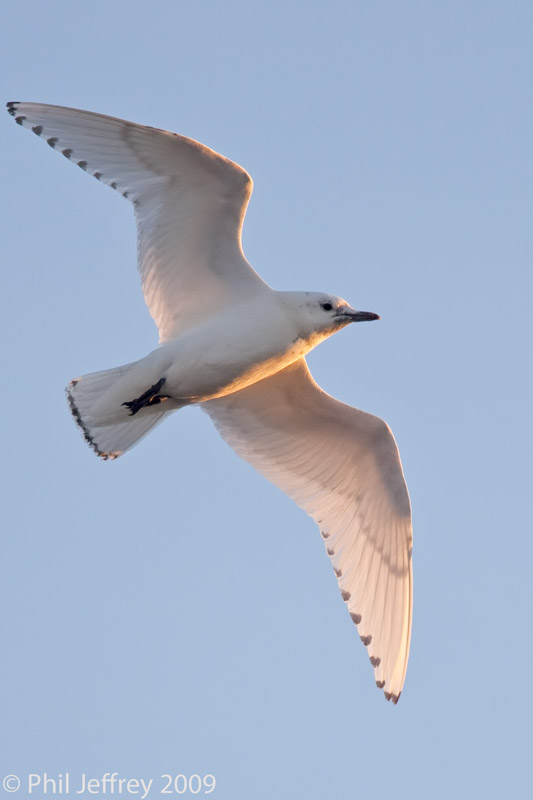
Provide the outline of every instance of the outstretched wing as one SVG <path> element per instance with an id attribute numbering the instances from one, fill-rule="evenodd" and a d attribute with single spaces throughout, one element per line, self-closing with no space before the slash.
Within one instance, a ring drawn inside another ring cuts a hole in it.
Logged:
<path id="1" fill-rule="evenodd" d="M 412 532 L 410 504 L 397 448 L 391 431 L 383 420 L 339 402 L 320 389 L 311 376 L 305 360 L 301 360 L 281 372 L 239 392 L 203 404 L 222 436 L 235 451 L 286 493 L 318 523 L 344 599 L 373 665 L 377 686 L 384 690 L 386 698 L 397 702 L 404 682 L 410 643 L 412 604 L 412 571 L 411 562 Z"/>
<path id="2" fill-rule="evenodd" d="M 138 261 L 144 295 L 151 314 L 159 329 L 161 341 L 174 337 L 182 330 L 212 315 L 222 308 L 268 287 L 246 261 L 241 247 L 241 228 L 252 188 L 252 180 L 244 169 L 194 140 L 169 132 L 90 112 L 41 104 L 8 102 L 8 110 L 17 123 L 31 130 L 73 163 L 128 198 L 134 205 L 138 234 Z"/>

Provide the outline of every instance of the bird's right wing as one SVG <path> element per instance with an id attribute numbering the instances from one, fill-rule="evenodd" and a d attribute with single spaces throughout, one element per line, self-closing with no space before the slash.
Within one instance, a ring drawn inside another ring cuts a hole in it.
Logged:
<path id="1" fill-rule="evenodd" d="M 90 112 L 50 105 L 14 102 L 8 104 L 8 111 L 20 125 L 31 130 L 70 161 L 132 201 L 135 210 L 138 234 L 138 260 L 144 295 L 151 314 L 159 329 L 161 342 L 176 335 L 182 330 L 213 315 L 222 308 L 268 287 L 246 261 L 241 246 L 241 228 L 252 188 L 252 180 L 244 169 L 194 140 L 169 132 Z"/>
<path id="2" fill-rule="evenodd" d="M 386 698 L 397 702 L 404 682 L 410 643 L 412 606 L 412 572 L 411 561 L 412 533 L 410 504 L 397 447 L 391 432 L 383 420 L 339 402 L 321 390 L 311 377 L 306 361 L 302 359 L 279 373 L 236 393 L 202 404 L 223 437 L 233 449 L 291 497 L 318 523 L 344 599 L 369 654 L 378 687 L 384 690 Z"/>

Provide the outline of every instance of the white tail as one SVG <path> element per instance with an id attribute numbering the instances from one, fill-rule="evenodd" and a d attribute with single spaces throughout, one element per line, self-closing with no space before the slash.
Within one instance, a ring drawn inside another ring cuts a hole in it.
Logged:
<path id="1" fill-rule="evenodd" d="M 176 410 L 175 404 L 163 411 L 163 404 L 141 408 L 138 413 L 131 415 L 127 408 L 116 402 L 117 384 L 124 379 L 128 380 L 128 374 L 139 362 L 134 362 L 113 369 L 92 373 L 71 381 L 66 390 L 70 409 L 77 424 L 81 430 L 86 441 L 99 457 L 105 460 L 116 458 L 128 450 L 166 417 Z M 106 403 L 107 392 L 110 402 Z"/>

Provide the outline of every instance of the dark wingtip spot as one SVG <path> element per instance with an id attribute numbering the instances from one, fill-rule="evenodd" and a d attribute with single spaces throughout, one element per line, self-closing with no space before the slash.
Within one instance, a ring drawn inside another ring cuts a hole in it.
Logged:
<path id="1" fill-rule="evenodd" d="M 335 554 L 335 552 L 333 548 L 326 548 L 326 549 L 328 556 L 333 557 Z"/>
<path id="2" fill-rule="evenodd" d="M 398 702 L 400 698 L 401 694 L 401 691 L 398 695 L 394 695 L 394 693 L 391 697 L 393 703 L 395 706 Z"/>
<path id="3" fill-rule="evenodd" d="M 48 139 L 47 140 L 47 144 L 54 149 L 57 143 L 58 139 L 57 137 L 52 137 Z"/>
<path id="4" fill-rule="evenodd" d="M 379 657 L 370 656 L 370 661 L 373 667 L 376 668 L 380 665 L 381 661 L 381 658 Z"/>
<path id="5" fill-rule="evenodd" d="M 19 101 L 10 101 L 6 103 L 6 105 L 8 112 L 11 116 L 15 116 L 17 108 L 18 104 L 19 106 Z"/>
<path id="6" fill-rule="evenodd" d="M 320 532 L 323 539 L 325 540 L 329 538 L 330 534 L 326 532 L 321 530 Z"/>
<path id="7" fill-rule="evenodd" d="M 87 161 L 83 160 L 77 162 L 77 166 L 81 168 L 82 170 L 86 171 L 87 167 Z"/>
<path id="8" fill-rule="evenodd" d="M 365 636 L 361 636 L 360 638 L 365 647 L 367 647 L 371 644 L 372 640 L 372 636 L 371 635 L 367 635 Z"/>
<path id="9" fill-rule="evenodd" d="M 345 590 L 341 590 L 341 595 L 344 601 L 347 602 L 349 601 L 351 597 L 351 593 Z"/>
<path id="10" fill-rule="evenodd" d="M 334 568 L 334 572 L 337 578 L 343 577 L 342 576 L 342 570 L 340 569 Z"/>
<path id="11" fill-rule="evenodd" d="M 41 125 L 37 125 L 32 127 L 32 132 L 36 133 L 35 134 L 40 136 L 41 134 L 43 129 Z"/>
<path id="12" fill-rule="evenodd" d="M 72 154 L 72 149 L 68 148 L 62 151 L 63 156 L 67 158 L 68 159 L 70 159 Z"/>
<path id="13" fill-rule="evenodd" d="M 127 192 L 122 193 L 122 197 L 127 199 L 129 195 L 129 192 L 125 191 Z"/>
<path id="14" fill-rule="evenodd" d="M 98 180 L 102 179 L 101 178 L 101 173 L 99 172 L 95 172 L 93 176 L 95 178 Z"/>
<path id="15" fill-rule="evenodd" d="M 110 185 L 112 189 L 116 190 L 117 188 L 117 186 L 116 182 L 112 182 Z"/>
<path id="16" fill-rule="evenodd" d="M 385 685 L 385 681 L 383 680 L 381 681 L 376 681 L 376 685 L 378 689 L 383 689 Z"/>
<path id="17" fill-rule="evenodd" d="M 384 692 L 384 696 L 387 701 L 390 701 L 392 696 L 390 692 Z"/>
<path id="18" fill-rule="evenodd" d="M 361 624 L 362 617 L 361 615 L 353 612 L 351 612 L 350 615 L 353 622 L 357 625 Z"/>
<path id="19" fill-rule="evenodd" d="M 15 117 L 15 122 L 21 126 L 26 119 L 26 116 L 21 115 L 17 117 Z"/>

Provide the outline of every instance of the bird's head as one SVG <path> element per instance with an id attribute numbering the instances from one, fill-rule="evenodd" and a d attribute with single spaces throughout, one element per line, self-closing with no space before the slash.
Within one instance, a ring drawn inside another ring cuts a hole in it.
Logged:
<path id="1" fill-rule="evenodd" d="M 283 292 L 284 300 L 296 316 L 299 332 L 302 338 L 309 338 L 317 336 L 321 339 L 325 338 L 350 323 L 355 322 L 368 321 L 380 319 L 376 313 L 355 310 L 344 299 L 331 295 L 313 292 Z"/>

